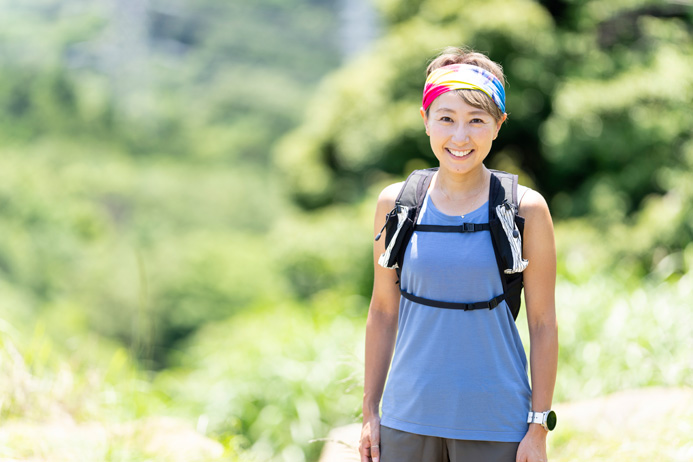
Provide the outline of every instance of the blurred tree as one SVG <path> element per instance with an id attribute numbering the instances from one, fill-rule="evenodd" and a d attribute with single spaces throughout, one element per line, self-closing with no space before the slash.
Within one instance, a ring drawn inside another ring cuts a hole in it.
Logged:
<path id="1" fill-rule="evenodd" d="M 655 5 L 632 5 L 628 8 L 615 8 L 595 2 L 584 7 L 582 13 L 584 19 L 576 32 L 560 37 L 565 58 L 562 79 L 553 98 L 553 113 L 541 124 L 542 152 L 552 166 L 543 182 L 557 196 L 555 204 L 562 215 L 581 215 L 592 213 L 617 220 L 640 207 L 644 197 L 651 193 L 664 191 L 657 174 L 666 166 L 674 164 L 686 167 L 681 162 L 683 144 L 690 139 L 693 119 L 689 106 L 693 91 L 690 62 L 693 57 L 693 30 L 689 15 L 692 8 L 675 4 Z"/>
<path id="2" fill-rule="evenodd" d="M 73 134 L 121 143 L 132 153 L 140 155 L 162 154 L 225 161 L 247 161 L 261 165 L 267 164 L 269 148 L 281 134 L 299 122 L 304 100 L 324 73 L 339 64 L 342 58 L 338 41 L 338 9 L 334 1 L 318 2 L 308 0 L 240 2 L 201 1 L 153 2 L 126 1 L 95 3 L 82 0 L 34 0 L 20 3 L 0 1 L 0 54 L 5 65 L 0 83 L 0 106 L 8 116 L 0 126 L 0 136 L 14 140 L 31 140 L 48 133 L 63 134 L 68 126 Z"/>

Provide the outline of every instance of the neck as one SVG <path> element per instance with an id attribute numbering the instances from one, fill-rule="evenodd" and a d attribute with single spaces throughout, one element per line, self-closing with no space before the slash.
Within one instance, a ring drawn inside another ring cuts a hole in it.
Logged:
<path id="1" fill-rule="evenodd" d="M 445 195 L 450 198 L 459 197 L 464 197 L 478 193 L 486 189 L 489 183 L 490 172 L 485 166 L 481 165 L 479 169 L 462 174 L 457 174 L 441 169 L 438 172 L 431 187 L 440 190 Z"/>

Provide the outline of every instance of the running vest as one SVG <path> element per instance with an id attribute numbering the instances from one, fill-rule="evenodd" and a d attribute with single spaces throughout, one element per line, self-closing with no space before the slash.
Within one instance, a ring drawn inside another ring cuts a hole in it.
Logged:
<path id="1" fill-rule="evenodd" d="M 406 248 L 415 228 L 419 232 L 467 233 L 489 231 L 503 287 L 503 293 L 491 299 L 472 303 L 457 303 L 423 298 L 407 292 L 400 288 L 401 296 L 417 303 L 439 308 L 464 310 L 493 309 L 505 299 L 515 320 L 518 316 L 521 304 L 521 294 L 523 286 L 522 271 L 528 266 L 528 261 L 522 258 L 522 238 L 524 227 L 524 218 L 518 215 L 518 176 L 506 172 L 491 170 L 489 197 L 489 223 L 464 223 L 458 226 L 424 225 L 417 224 L 419 214 L 432 178 L 438 168 L 422 170 L 415 170 L 407 178 L 396 200 L 394 208 L 388 213 L 385 224 L 374 240 L 379 240 L 384 229 L 386 234 L 385 243 L 386 250 L 380 257 L 378 263 L 385 268 L 396 269 L 398 276 L 398 285 Z"/>

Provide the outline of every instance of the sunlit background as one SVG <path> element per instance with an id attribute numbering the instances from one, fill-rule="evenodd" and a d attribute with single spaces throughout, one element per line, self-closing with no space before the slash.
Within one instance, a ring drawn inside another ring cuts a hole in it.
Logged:
<path id="1" fill-rule="evenodd" d="M 0 459 L 30 461 L 261 461 L 316 462 L 331 429 L 359 422 L 365 322 L 372 282 L 372 226 L 376 195 L 385 185 L 402 179 L 412 169 L 435 165 L 418 113 L 426 62 L 446 45 L 469 45 L 503 64 L 507 75 L 509 120 L 495 143 L 488 166 L 514 172 L 548 199 L 556 224 L 559 259 L 557 295 L 561 350 L 555 402 L 569 405 L 630 390 L 647 392 L 648 401 L 693 394 L 693 6 L 691 1 L 355 0 L 0 0 Z M 582 427 L 564 420 L 550 440 L 550 460 L 693 461 L 693 405 L 667 409 L 626 432 L 602 432 L 594 422 Z M 620 407 L 625 423 L 646 402 L 637 400 Z M 526 320 L 517 321 L 527 346 Z"/>

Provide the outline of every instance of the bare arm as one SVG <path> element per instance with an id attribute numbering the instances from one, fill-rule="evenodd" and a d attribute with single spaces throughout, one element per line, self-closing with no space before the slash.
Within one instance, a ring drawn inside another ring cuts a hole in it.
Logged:
<path id="1" fill-rule="evenodd" d="M 551 409 L 557 370 L 558 346 L 557 324 L 555 308 L 556 254 L 553 226 L 549 210 L 545 200 L 539 193 L 530 190 L 525 195 L 520 206 L 520 214 L 526 218 L 524 234 L 523 253 L 530 263 L 524 272 L 524 294 L 530 338 L 530 360 L 532 391 L 532 410 L 542 412 Z M 546 431 L 539 424 L 532 424 L 518 451 L 517 460 L 521 462 L 546 461 Z"/>
<path id="2" fill-rule="evenodd" d="M 376 262 L 385 249 L 385 241 L 384 236 L 374 243 L 374 284 L 366 328 L 365 369 L 363 408 L 364 419 L 361 437 L 360 452 L 362 462 L 375 461 L 379 460 L 380 423 L 379 408 L 386 378 L 393 352 L 397 329 L 400 294 L 398 289 L 396 271 L 382 267 Z M 385 187 L 378 200 L 374 228 L 374 236 L 380 231 L 385 222 L 385 216 L 394 206 L 397 193 L 401 187 L 401 183 Z"/>

